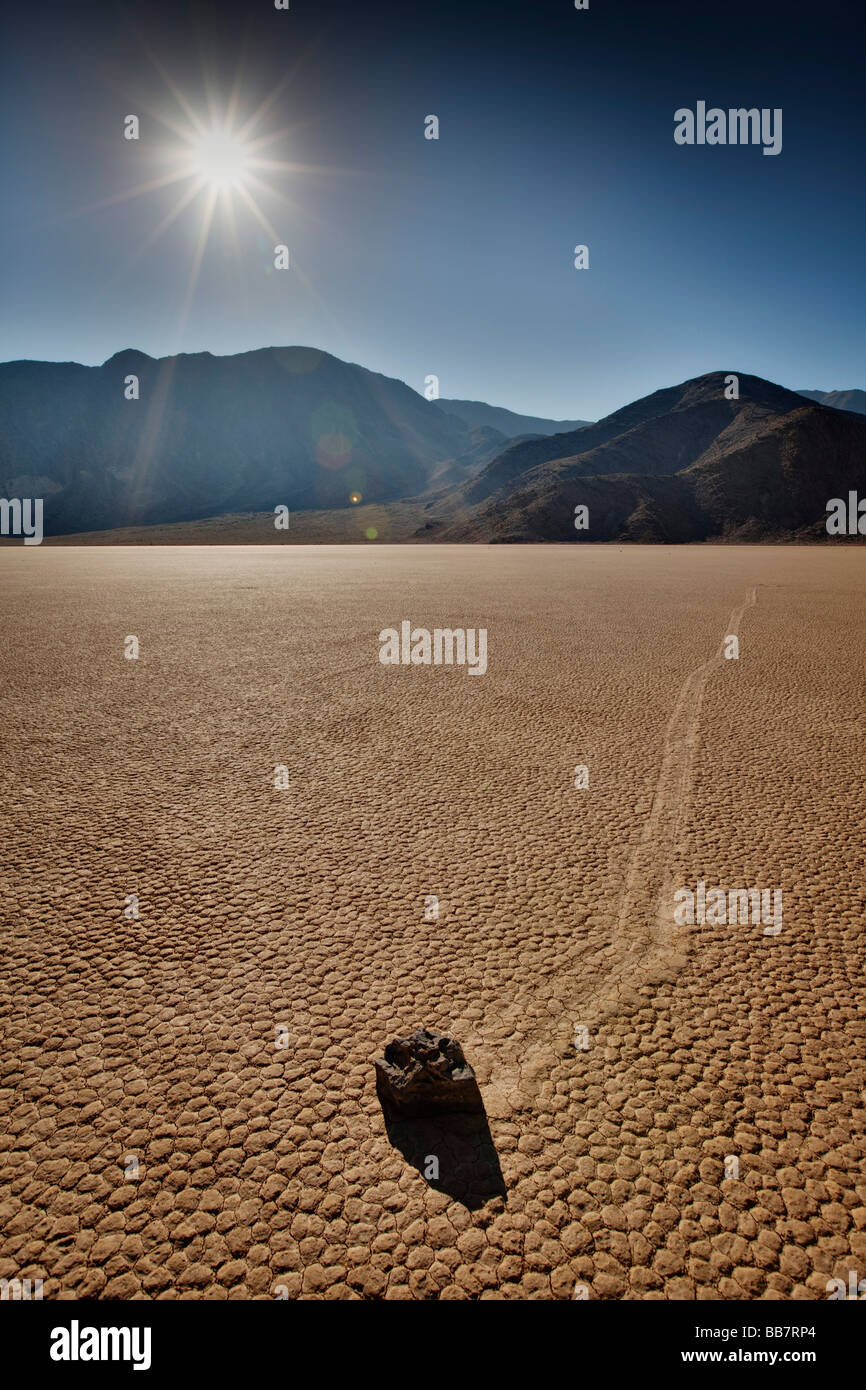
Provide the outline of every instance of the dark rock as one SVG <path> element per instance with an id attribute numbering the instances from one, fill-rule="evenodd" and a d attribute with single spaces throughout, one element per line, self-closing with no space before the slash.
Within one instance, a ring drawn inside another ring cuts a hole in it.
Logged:
<path id="1" fill-rule="evenodd" d="M 377 1091 L 384 1110 L 399 1117 L 422 1117 L 451 1112 L 484 1113 L 483 1101 L 472 1068 L 466 1061 L 459 1043 L 447 1036 L 425 1029 L 417 1029 L 410 1037 L 396 1039 L 386 1046 L 384 1058 L 375 1062 Z"/>

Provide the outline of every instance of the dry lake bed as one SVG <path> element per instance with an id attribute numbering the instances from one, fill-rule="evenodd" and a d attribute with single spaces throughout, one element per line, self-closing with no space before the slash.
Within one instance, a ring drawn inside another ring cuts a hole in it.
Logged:
<path id="1" fill-rule="evenodd" d="M 0 883 L 0 1279 L 43 1279 L 44 1298 L 613 1299 L 828 1299 L 835 1279 L 866 1278 L 864 911 L 866 907 L 866 554 L 858 547 L 388 547 L 4 548 L 0 553 L 3 739 Z M 423 1025 L 457 1038 L 477 1075 L 487 1117 L 388 1129 L 375 1091 L 374 1062 L 388 1041 Z M 486 667 L 418 661 L 382 664 L 380 632 L 486 632 Z"/>

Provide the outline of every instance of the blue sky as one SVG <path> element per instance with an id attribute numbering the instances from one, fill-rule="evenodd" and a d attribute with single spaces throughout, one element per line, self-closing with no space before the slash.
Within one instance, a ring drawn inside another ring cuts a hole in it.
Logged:
<path id="1" fill-rule="evenodd" d="M 314 345 L 422 388 L 428 373 L 439 376 L 441 395 L 482 399 L 532 414 L 593 419 L 662 386 L 714 369 L 740 369 L 793 387 L 866 388 L 863 323 L 864 113 L 855 6 L 846 4 L 592 2 L 589 12 L 575 12 L 571 0 L 419 6 L 294 0 L 288 13 L 243 2 L 192 9 L 173 5 L 45 4 L 5 23 L 0 119 L 7 204 L 0 233 L 3 305 L 0 359 L 35 358 L 96 363 L 131 345 L 158 357 L 176 351 L 230 353 L 277 343 Z M 223 111 L 239 71 L 239 110 L 250 113 L 283 82 L 257 133 L 284 132 L 267 151 L 275 161 L 305 168 L 263 171 L 261 177 L 288 201 L 256 192 L 264 218 L 291 250 L 291 271 L 272 270 L 272 239 L 235 193 L 236 247 L 220 210 L 210 231 L 187 312 L 183 313 L 207 189 L 144 251 L 141 246 L 177 204 L 183 182 L 116 204 L 107 201 L 154 176 L 157 146 L 182 145 L 156 118 L 182 115 L 163 75 L 168 74 L 196 115 Z M 673 142 L 674 111 L 703 99 L 711 105 L 783 108 L 783 151 L 766 158 L 759 147 L 679 147 Z M 122 140 L 123 116 L 141 114 L 141 141 Z M 576 243 L 590 245 L 590 270 L 572 268 Z M 423 139 L 425 115 L 440 117 L 440 140 Z"/>

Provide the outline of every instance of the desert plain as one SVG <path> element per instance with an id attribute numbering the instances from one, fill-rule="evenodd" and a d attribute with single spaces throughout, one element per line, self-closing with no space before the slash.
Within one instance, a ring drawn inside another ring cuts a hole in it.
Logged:
<path id="1" fill-rule="evenodd" d="M 866 1278 L 864 915 L 866 904 L 866 557 L 861 547 L 307 546 L 0 549 L 4 748 L 0 877 L 0 1279 L 42 1279 L 44 1298 L 826 1300 L 834 1279 Z M 422 1024 L 458 1038 L 478 1077 L 487 1119 L 389 1133 L 375 1092 L 374 1063 L 388 1041 Z M 486 628 L 489 666 L 481 677 L 460 666 L 383 666 L 377 634 L 406 620 L 420 628 Z M 675 921 L 673 892 L 697 886 L 781 891 L 782 925 Z"/>

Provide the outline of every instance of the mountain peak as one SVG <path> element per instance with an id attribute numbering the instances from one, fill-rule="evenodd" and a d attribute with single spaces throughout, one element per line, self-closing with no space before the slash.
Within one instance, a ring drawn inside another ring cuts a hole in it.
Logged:
<path id="1" fill-rule="evenodd" d="M 866 449 L 866 423 L 850 411 L 835 409 L 749 373 L 710 372 L 649 395 L 580 430 L 512 445 L 467 484 L 451 510 L 456 520 L 437 539 L 689 541 L 710 539 L 825 538 L 826 499 L 864 486 Z M 577 503 L 587 507 L 593 523 L 587 536 L 575 536 L 572 521 Z"/>
<path id="2" fill-rule="evenodd" d="M 798 399 L 799 393 L 766 379 L 733 369 L 712 371 L 687 380 L 668 390 L 680 398 L 679 404 L 687 407 L 703 401 L 730 400 L 735 407 L 737 402 L 755 404 L 777 410 L 791 410 L 802 404 Z M 736 382 L 737 395 L 731 398 L 729 391 Z M 649 401 L 662 394 L 657 392 L 643 400 Z"/>
<path id="3" fill-rule="evenodd" d="M 103 367 L 112 366 L 122 366 L 140 364 L 144 362 L 152 362 L 156 360 L 140 350 L 133 348 L 126 348 L 115 353 L 101 364 Z"/>

